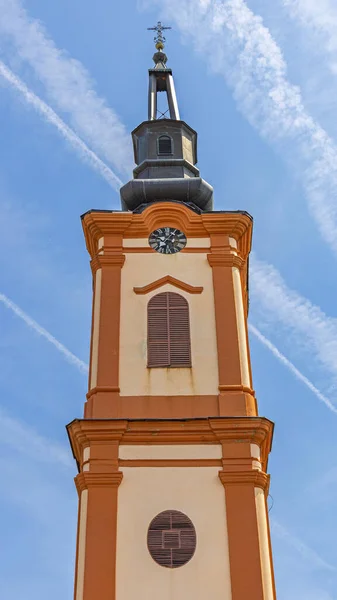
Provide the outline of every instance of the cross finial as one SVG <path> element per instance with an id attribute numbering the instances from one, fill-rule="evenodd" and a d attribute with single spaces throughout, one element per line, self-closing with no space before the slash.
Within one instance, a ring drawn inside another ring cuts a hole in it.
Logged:
<path id="1" fill-rule="evenodd" d="M 154 38 L 155 45 L 156 49 L 160 51 L 164 49 L 164 43 L 166 39 L 163 35 L 163 31 L 166 30 L 172 29 L 171 27 L 167 27 L 162 25 L 163 24 L 159 21 L 158 21 L 156 26 L 155 27 L 147 28 L 149 30 L 155 31 L 157 32 Z"/>

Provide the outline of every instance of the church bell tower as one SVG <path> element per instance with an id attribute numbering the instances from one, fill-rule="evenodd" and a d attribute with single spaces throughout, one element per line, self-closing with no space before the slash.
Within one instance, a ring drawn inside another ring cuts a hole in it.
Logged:
<path id="1" fill-rule="evenodd" d="M 167 67 L 162 24 L 157 23 L 154 67 L 149 70 L 149 117 L 132 132 L 135 161 L 134 178 L 121 188 L 122 211 L 90 210 L 81 218 L 93 276 L 93 300 L 89 384 L 83 419 L 75 419 L 67 428 L 79 472 L 75 479 L 79 502 L 74 600 L 276 600 L 267 507 L 269 476 L 266 472 L 274 424 L 259 415 L 252 380 L 247 329 L 248 299 L 248 258 L 251 246 L 252 218 L 244 211 L 213 211 L 213 188 L 200 177 L 197 162 L 197 133 L 180 118 L 172 71 Z M 165 114 L 158 111 L 157 96 L 166 92 L 168 109 Z"/>

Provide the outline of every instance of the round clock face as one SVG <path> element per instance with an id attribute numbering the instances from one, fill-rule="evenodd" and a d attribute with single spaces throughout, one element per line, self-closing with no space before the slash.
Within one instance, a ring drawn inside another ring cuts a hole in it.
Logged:
<path id="1" fill-rule="evenodd" d="M 185 234 L 179 230 L 171 227 L 164 227 L 156 230 L 151 233 L 149 237 L 149 245 L 155 250 L 160 253 L 167 254 L 173 254 L 178 252 L 184 248 L 187 242 Z"/>

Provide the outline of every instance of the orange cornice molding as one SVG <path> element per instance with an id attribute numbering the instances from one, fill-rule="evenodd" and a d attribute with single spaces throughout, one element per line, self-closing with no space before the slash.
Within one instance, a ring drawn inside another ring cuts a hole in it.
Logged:
<path id="1" fill-rule="evenodd" d="M 264 417 L 245 417 L 230 417 L 191 419 L 177 419 L 173 420 L 165 419 L 142 420 L 118 419 L 77 419 L 70 423 L 67 428 L 74 456 L 80 463 L 83 453 L 83 448 L 94 442 L 98 442 L 115 445 L 116 443 L 129 444 L 168 444 L 219 443 L 223 444 L 234 443 L 240 439 L 240 443 L 254 443 L 260 446 L 262 466 L 266 468 L 267 457 L 270 452 L 273 432 L 273 423 Z"/>
<path id="2" fill-rule="evenodd" d="M 122 480 L 124 474 L 120 471 L 114 471 L 116 472 L 103 473 L 97 472 L 93 473 L 87 472 L 82 472 L 78 474 L 75 478 L 75 484 L 79 495 L 82 491 L 91 487 L 118 487 Z"/>
<path id="3" fill-rule="evenodd" d="M 83 216 L 82 223 L 88 251 L 93 258 L 98 250 L 98 240 L 104 236 L 104 248 L 120 248 L 122 238 L 147 238 L 151 232 L 159 227 L 166 226 L 176 227 L 184 231 L 187 237 L 213 237 L 218 235 L 232 237 L 236 239 L 240 255 L 245 258 L 250 251 L 252 231 L 252 219 L 245 213 L 228 212 L 220 213 L 214 212 L 198 215 L 184 205 L 171 202 L 160 202 L 149 205 L 141 214 L 125 212 L 93 211 Z"/>
<path id="4" fill-rule="evenodd" d="M 202 293 L 204 287 L 198 286 L 193 286 L 189 284 L 175 278 L 169 275 L 167 275 L 145 286 L 141 287 L 134 287 L 133 289 L 136 294 L 146 294 L 166 284 L 170 284 L 187 292 L 193 294 L 197 294 Z"/>
<path id="5" fill-rule="evenodd" d="M 230 485 L 238 486 L 239 485 L 245 485 L 250 484 L 263 489 L 267 497 L 269 492 L 270 479 L 269 475 L 261 471 L 253 469 L 249 471 L 240 471 L 236 472 L 230 471 L 219 471 L 219 477 L 221 481 L 225 488 Z"/>

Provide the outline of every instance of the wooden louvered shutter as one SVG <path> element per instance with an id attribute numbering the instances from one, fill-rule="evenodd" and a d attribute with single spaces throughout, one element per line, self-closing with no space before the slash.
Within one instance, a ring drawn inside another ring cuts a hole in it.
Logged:
<path id="1" fill-rule="evenodd" d="M 185 298 L 178 294 L 174 293 L 168 293 L 169 313 L 169 340 L 170 362 L 170 367 L 191 367 L 191 361 L 190 334 L 189 315 L 189 310 L 188 303 Z"/>
<path id="2" fill-rule="evenodd" d="M 185 298 L 178 294 L 170 292 L 155 295 L 148 304 L 148 367 L 191 367 L 191 361 L 190 332 L 189 319 L 189 310 L 188 303 Z"/>
<path id="3" fill-rule="evenodd" d="M 149 526 L 147 542 L 149 551 L 153 559 L 160 565 L 164 567 L 173 568 L 181 567 L 185 564 L 193 557 L 196 547 L 196 532 L 192 522 L 185 514 L 175 510 L 169 510 L 161 513 L 154 518 Z"/>
<path id="4" fill-rule="evenodd" d="M 169 337 L 168 314 L 168 307 L 167 294 L 163 293 L 155 296 L 149 301 L 148 308 L 148 367 L 165 367 L 169 366 Z"/>

